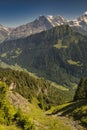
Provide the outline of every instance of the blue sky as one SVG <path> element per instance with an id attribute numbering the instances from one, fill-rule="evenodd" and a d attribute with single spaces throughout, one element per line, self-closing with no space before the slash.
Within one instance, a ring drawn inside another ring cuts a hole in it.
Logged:
<path id="1" fill-rule="evenodd" d="M 61 15 L 66 18 L 71 19 L 75 18 L 79 16 L 86 11 L 87 11 L 87 0 L 0 0 L 0 24 L 2 24 L 6 26 L 13 27 L 18 26 L 22 24 L 24 24 L 33 20 L 40 15 Z"/>

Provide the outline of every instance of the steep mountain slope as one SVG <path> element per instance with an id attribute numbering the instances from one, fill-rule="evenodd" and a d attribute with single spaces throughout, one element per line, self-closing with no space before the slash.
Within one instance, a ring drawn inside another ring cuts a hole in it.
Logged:
<path id="1" fill-rule="evenodd" d="M 11 29 L 6 27 L 2 25 L 0 25 L 0 43 L 3 42 L 7 37 L 8 39 L 9 34 L 10 36 Z"/>
<path id="2" fill-rule="evenodd" d="M 12 93 L 10 97 L 13 99 L 13 94 L 15 99 L 16 97 L 16 99 L 18 98 L 19 103 L 14 100 L 10 103 L 15 104 L 17 103 L 21 109 L 24 108 L 23 111 L 23 112 L 28 113 L 26 114 L 30 117 L 28 118 L 31 118 L 33 123 L 35 126 L 35 130 L 38 129 L 38 130 L 42 130 L 46 129 L 47 130 L 52 130 L 50 129 L 55 130 L 85 130 L 85 128 L 81 126 L 76 122 L 72 120 L 69 118 L 58 116 L 53 115 L 51 116 L 46 114 L 49 112 L 45 112 L 40 109 L 37 105 L 37 100 L 33 99 L 35 100 L 31 103 L 27 102 L 27 107 L 23 101 L 26 101 L 26 99 L 25 99 L 20 95 L 17 93 L 18 97 L 15 96 L 17 95 L 13 92 L 10 93 Z M 24 107 L 21 107 L 21 101 L 23 98 L 22 105 Z"/>
<path id="3" fill-rule="evenodd" d="M 53 16 L 50 15 L 46 16 L 46 17 L 50 23 L 51 23 L 53 27 L 58 26 L 65 24 L 65 22 L 67 22 L 67 20 L 66 20 L 61 16 Z"/>
<path id="4" fill-rule="evenodd" d="M 83 126 L 85 127 L 81 130 L 86 130 L 87 128 L 87 78 L 82 78 L 79 83 L 74 97 L 73 102 L 69 102 L 69 103 L 58 106 L 51 111 L 51 114 L 56 114 L 56 116 L 60 115 L 62 116 L 66 116 L 70 117 L 74 119 L 76 125 L 76 121 L 78 122 Z"/>
<path id="5" fill-rule="evenodd" d="M 7 39 L 16 39 L 22 37 L 26 37 L 30 35 L 34 34 L 47 30 L 51 29 L 53 27 L 62 25 L 66 23 L 66 21 L 63 17 L 59 16 L 54 16 L 56 17 L 52 16 L 49 15 L 47 16 L 42 15 L 44 16 L 40 16 L 33 21 L 24 25 L 22 25 L 18 27 L 17 27 L 11 31 L 13 32 L 10 33 L 10 37 Z"/>
<path id="6" fill-rule="evenodd" d="M 41 110 L 38 105 L 38 101 L 34 98 L 32 102 L 30 104 L 27 99 L 26 99 L 18 93 L 13 90 L 8 90 L 9 86 L 7 86 L 5 82 L 0 81 L 0 130 L 46 130 L 63 130 L 63 127 L 66 130 L 72 130 L 74 128 L 78 128 L 73 126 L 75 125 L 72 124 L 68 125 L 64 123 L 64 120 L 60 120 L 60 118 L 55 117 L 57 118 L 47 116 L 44 111 Z"/>
<path id="7" fill-rule="evenodd" d="M 48 109 L 51 107 L 51 106 L 64 103 L 64 102 L 72 100 L 72 99 L 74 92 L 74 91 L 69 92 L 71 91 L 64 89 L 66 90 L 62 90 L 62 89 L 55 86 L 56 85 L 51 84 L 51 82 L 44 79 L 36 78 L 31 76 L 27 73 L 22 71 L 22 72 L 12 70 L 8 69 L 0 69 L 0 77 L 1 81 L 3 81 L 7 83 L 10 88 L 8 89 L 13 90 L 17 92 L 27 99 L 28 99 L 28 101 L 32 102 L 33 98 L 36 98 L 38 101 L 38 106 L 40 106 L 40 108 L 45 109 L 43 110 Z M 13 96 L 13 101 L 14 99 L 14 94 Z M 18 97 L 18 94 L 15 95 Z M 15 100 L 17 100 L 16 98 Z M 10 94 L 11 96 L 11 93 Z"/>
<path id="8" fill-rule="evenodd" d="M 13 30 L 10 35 L 10 37 L 11 39 L 23 37 L 26 37 L 33 34 L 41 32 L 45 30 L 47 30 L 53 27 L 50 22 L 49 22 L 45 16 L 41 16 L 39 17 L 32 22 L 29 23 L 18 27 Z"/>
<path id="9" fill-rule="evenodd" d="M 81 16 L 74 20 L 68 22 L 68 25 L 74 27 L 75 30 L 80 33 L 87 36 L 87 12 L 84 12 Z"/>
<path id="10" fill-rule="evenodd" d="M 32 124 L 28 116 L 22 112 L 22 111 L 18 109 L 18 110 L 14 108 L 13 104 L 10 103 L 8 97 L 9 90 L 8 87 L 5 82 L 0 81 L 0 129 L 3 130 L 9 130 L 13 129 L 14 130 L 19 130 L 21 129 L 26 130 L 30 130 L 28 129 L 34 130 L 35 126 L 34 128 L 33 121 Z M 6 126 L 4 127 L 2 126 Z M 6 127 L 7 126 L 7 129 Z"/>
<path id="11" fill-rule="evenodd" d="M 22 67 L 25 68 L 30 71 L 36 73 L 40 76 L 46 77 L 46 78 L 56 82 L 63 85 L 73 86 L 74 84 L 78 82 L 78 78 L 79 78 L 82 76 L 86 76 L 87 74 L 87 38 L 77 33 L 68 26 L 59 26 L 47 31 L 43 32 L 39 34 L 33 35 L 29 37 L 22 39 L 15 40 L 2 43 L 0 46 L 0 56 L 1 60 L 11 65 L 17 64 Z"/>
<path id="12" fill-rule="evenodd" d="M 2 25 L 0 25 L 0 42 L 3 42 L 5 40 L 9 40 L 21 38 L 29 36 L 33 34 L 34 34 L 47 30 L 51 29 L 52 27 L 59 26 L 65 23 L 66 21 L 63 17 L 59 16 L 54 16 L 56 17 L 52 16 L 39 16 L 39 17 L 35 19 L 35 20 L 24 25 L 19 26 L 15 28 L 8 28 Z"/>
<path id="13" fill-rule="evenodd" d="M 75 127 L 77 123 L 81 124 L 84 128 L 80 129 L 82 128 L 78 127 L 78 130 L 86 130 L 87 128 L 87 78 L 81 78 L 80 82 L 79 83 L 74 97 L 72 102 L 70 102 L 66 104 L 60 105 L 54 108 L 49 111 L 48 112 L 48 113 L 56 116 L 57 117 L 61 116 L 65 118 L 66 120 L 65 116 L 66 116 L 74 120 L 75 125 Z"/>
<path id="14" fill-rule="evenodd" d="M 39 79 L 38 78 L 37 83 L 35 78 L 33 78 L 26 73 L 24 72 L 13 71 L 9 69 L 1 69 L 0 72 L 0 79 L 3 81 L 0 81 L 0 129 L 3 130 L 38 130 L 45 130 L 43 129 L 52 130 L 50 129 L 55 130 L 86 130 L 87 123 L 85 119 L 86 119 L 87 109 L 86 104 L 87 106 L 87 102 L 84 100 L 79 101 L 75 102 L 68 103 L 60 106 L 60 105 L 54 108 L 53 106 L 52 109 L 48 111 L 44 111 L 40 109 L 39 104 L 40 101 L 36 98 L 34 91 L 35 91 L 37 95 L 37 91 L 38 93 L 37 85 L 40 90 L 42 84 L 43 90 L 43 92 L 47 93 L 44 88 L 45 87 L 46 89 L 48 83 L 45 84 L 45 81 Z M 34 94 L 32 99 L 30 102 L 29 97 L 27 99 L 23 97 L 27 97 L 22 93 L 26 93 L 26 95 L 29 93 Z M 79 119 L 84 126 L 85 127 L 81 127 L 77 122 L 70 119 L 69 118 L 72 117 L 76 119 L 74 120 L 78 120 Z M 42 95 L 41 99 L 43 99 L 43 105 L 44 103 L 44 98 Z M 65 117 L 66 114 L 70 116 L 71 117 Z M 50 100 L 53 95 L 53 94 L 51 92 L 51 95 Z M 60 100 L 60 97 L 56 98 Z M 52 92 L 54 91 L 49 88 Z M 14 80 L 16 82 L 13 84 Z M 28 86 L 27 91 L 26 90 L 26 86 L 27 88 Z M 18 87 L 18 93 L 17 91 L 16 87 L 17 89 Z M 21 76 L 21 81 L 20 78 L 20 74 Z M 51 112 L 51 116 L 50 114 L 49 112 Z M 23 91 L 24 86 L 25 88 Z M 18 94 L 20 93 L 23 95 Z M 45 105 L 48 105 L 48 101 L 47 104 Z M 61 114 L 62 116 L 58 115 Z M 15 87 L 13 86 L 16 85 Z M 55 94 L 56 96 L 56 91 Z M 67 94 L 69 97 L 68 93 Z M 55 114 L 57 115 L 52 115 Z M 30 82 L 30 86 L 29 84 Z M 40 82 L 40 86 L 39 84 Z"/>
<path id="15" fill-rule="evenodd" d="M 51 112 L 47 112 L 51 114 L 51 116 L 54 115 L 55 117 L 59 117 L 61 121 L 61 118 L 64 118 L 65 122 L 67 122 L 68 125 L 68 121 L 69 123 L 71 119 L 73 121 L 73 120 L 75 121 L 70 124 L 74 123 L 74 127 L 75 126 L 78 124 L 83 126 L 83 127 L 82 129 L 79 125 L 77 128 L 77 130 L 86 130 L 87 126 L 87 101 L 86 100 L 82 100 L 80 101 L 67 103 L 67 104 L 60 105 L 56 107 L 51 110 L 49 111 Z M 70 119 L 68 119 L 69 117 Z"/>

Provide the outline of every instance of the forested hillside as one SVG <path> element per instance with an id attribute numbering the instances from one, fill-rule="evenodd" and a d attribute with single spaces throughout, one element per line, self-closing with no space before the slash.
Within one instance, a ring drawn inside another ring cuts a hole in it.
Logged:
<path id="1" fill-rule="evenodd" d="M 22 130 L 20 129 L 27 130 L 34 130 L 35 128 L 33 124 L 33 122 L 31 122 L 28 116 L 26 115 L 28 114 L 24 114 L 20 109 L 16 109 L 13 105 L 10 104 L 8 97 L 9 88 L 8 87 L 6 84 L 6 83 L 0 81 L 0 129 L 3 130 L 12 130 L 10 129 L 17 130 Z"/>
<path id="2" fill-rule="evenodd" d="M 12 89 L 20 94 L 24 97 L 28 99 L 30 103 L 31 101 L 32 103 L 33 98 L 35 98 L 39 101 L 38 104 L 40 108 L 45 110 L 51 108 L 49 107 L 64 103 L 65 102 L 72 100 L 74 92 L 74 90 L 70 91 L 66 89 L 64 90 L 63 90 L 59 87 L 58 89 L 54 84 L 53 86 L 51 82 L 44 79 L 36 78 L 31 76 L 27 73 L 22 71 L 21 72 L 12 70 L 10 69 L 0 69 L 0 77 L 1 81 L 3 81 L 7 83 L 11 88 Z"/>
<path id="3" fill-rule="evenodd" d="M 38 34 L 32 35 L 29 37 L 11 41 L 3 42 L 5 43 L 0 44 L 0 59 L 6 63 L 12 65 L 18 64 L 20 66 L 27 69 L 27 70 L 35 73 L 39 76 L 41 76 L 63 85 L 71 87 L 74 86 L 74 83 L 78 83 L 80 77 L 83 76 L 87 76 L 87 38 L 76 32 L 71 28 L 68 26 L 60 26 L 52 29 Z"/>

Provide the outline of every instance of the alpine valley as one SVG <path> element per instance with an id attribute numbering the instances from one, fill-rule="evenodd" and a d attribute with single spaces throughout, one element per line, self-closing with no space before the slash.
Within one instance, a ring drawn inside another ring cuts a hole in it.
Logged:
<path id="1" fill-rule="evenodd" d="M 75 20 L 68 20 L 60 16 L 49 16 L 51 15 L 44 16 L 40 16 L 33 21 L 24 25 L 14 28 L 10 28 L 0 25 L 0 130 L 86 130 L 87 126 L 87 12 L 83 14 Z"/>

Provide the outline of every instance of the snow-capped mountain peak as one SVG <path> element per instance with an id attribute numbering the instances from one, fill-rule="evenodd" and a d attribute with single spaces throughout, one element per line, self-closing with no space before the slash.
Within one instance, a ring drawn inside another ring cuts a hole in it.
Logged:
<path id="1" fill-rule="evenodd" d="M 84 14 L 77 19 L 80 23 L 84 22 L 84 24 L 87 24 L 87 10 Z"/>
<path id="2" fill-rule="evenodd" d="M 65 19 L 61 16 L 56 16 L 48 15 L 47 17 L 48 21 L 52 24 L 53 27 L 62 25 L 63 24 L 64 24 Z"/>
<path id="3" fill-rule="evenodd" d="M 47 18 L 51 19 L 55 18 L 51 15 L 47 15 Z"/>
<path id="4" fill-rule="evenodd" d="M 53 22 L 54 18 L 52 15 L 47 15 L 46 17 L 49 22 L 50 22 L 53 27 L 55 26 Z"/>
<path id="5" fill-rule="evenodd" d="M 7 32 L 9 34 L 11 31 L 11 29 L 0 24 L 0 30 L 3 31 Z"/>
<path id="6" fill-rule="evenodd" d="M 86 10 L 83 14 L 83 15 L 87 15 L 87 11 Z"/>

